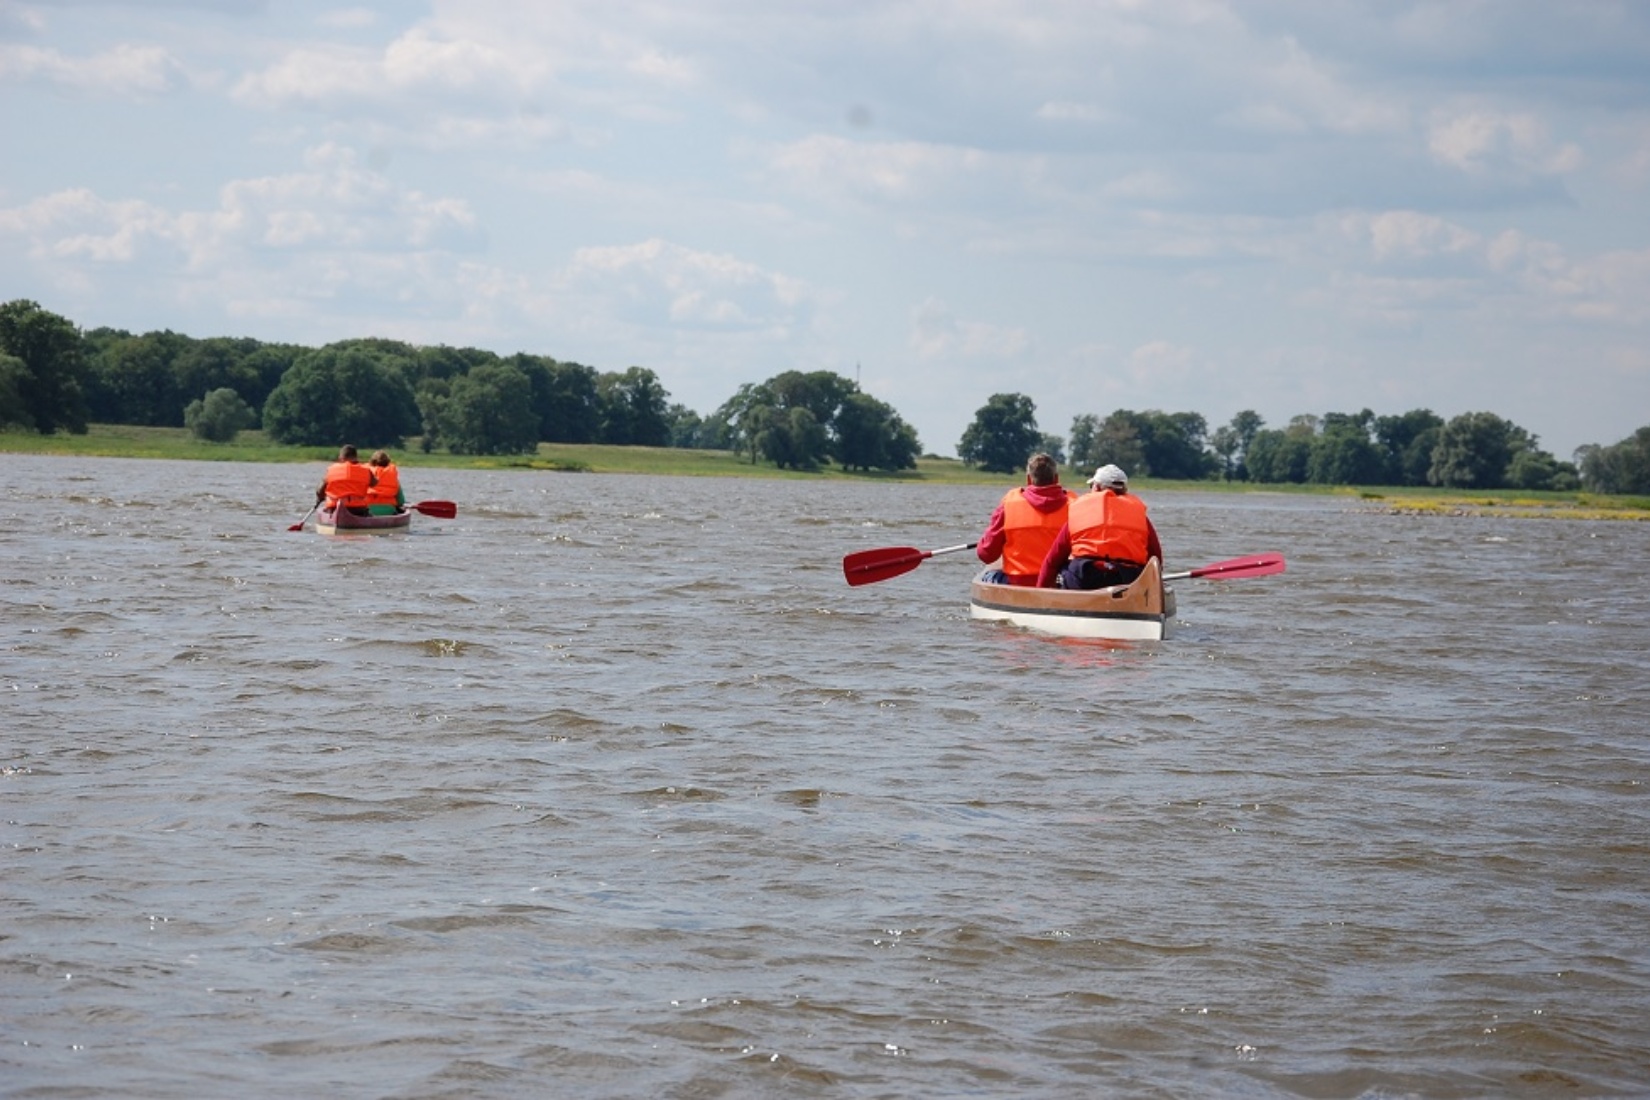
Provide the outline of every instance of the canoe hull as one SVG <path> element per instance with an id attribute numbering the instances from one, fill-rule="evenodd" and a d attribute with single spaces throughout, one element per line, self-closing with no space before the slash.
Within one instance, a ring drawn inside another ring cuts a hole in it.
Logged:
<path id="1" fill-rule="evenodd" d="M 1167 638 L 1175 611 L 1174 591 L 1162 581 L 1160 563 L 1154 557 L 1132 584 L 1087 591 L 1014 587 L 975 579 L 971 587 L 971 618 L 1005 622 L 1050 635 L 1086 639 L 1155 641 Z"/>
<path id="2" fill-rule="evenodd" d="M 324 535 L 347 534 L 374 534 L 406 531 L 410 525 L 411 511 L 382 515 L 358 515 L 346 509 L 322 509 L 317 510 L 315 519 L 317 533 Z"/>

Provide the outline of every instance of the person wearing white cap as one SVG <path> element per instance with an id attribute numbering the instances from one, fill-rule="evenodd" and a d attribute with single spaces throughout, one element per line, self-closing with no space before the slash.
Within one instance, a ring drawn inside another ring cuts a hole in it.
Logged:
<path id="1" fill-rule="evenodd" d="M 1039 568 L 1056 534 L 1065 525 L 1068 505 L 1077 495 L 1059 485 L 1058 466 L 1050 455 L 1037 452 L 1027 462 L 1026 485 L 1009 490 L 998 504 L 976 546 L 978 559 L 987 564 L 1001 559 L 1000 568 L 985 573 L 983 579 L 991 582 L 1029 587 L 1036 584 Z"/>
<path id="2" fill-rule="evenodd" d="M 1091 589 L 1126 584 L 1137 578 L 1150 557 L 1162 560 L 1162 548 L 1143 501 L 1129 493 L 1126 473 L 1114 464 L 1101 465 L 1089 480 L 1092 491 L 1070 504 L 1067 525 L 1060 530 L 1043 561 L 1038 578 L 1039 587 L 1055 586 L 1073 589 Z"/>

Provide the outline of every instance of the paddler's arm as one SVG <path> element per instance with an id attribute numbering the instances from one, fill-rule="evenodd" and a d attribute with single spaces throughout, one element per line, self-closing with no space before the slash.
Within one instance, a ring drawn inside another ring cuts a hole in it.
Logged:
<path id="1" fill-rule="evenodd" d="M 1069 561 L 1071 545 L 1069 531 L 1069 524 L 1062 526 L 1041 565 L 1037 582 L 1039 588 L 1049 588 L 1054 586 L 1054 578 L 1065 566 Z"/>

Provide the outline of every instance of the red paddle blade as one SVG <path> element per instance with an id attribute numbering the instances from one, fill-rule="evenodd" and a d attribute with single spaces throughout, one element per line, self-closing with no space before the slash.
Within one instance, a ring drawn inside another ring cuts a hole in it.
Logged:
<path id="1" fill-rule="evenodd" d="M 304 528 L 308 518 L 304 519 L 293 525 L 291 525 L 286 529 L 290 532 L 301 532 Z"/>
<path id="2" fill-rule="evenodd" d="M 456 504 L 450 501 L 431 500 L 410 504 L 406 506 L 427 516 L 449 519 L 456 518 L 457 512 Z"/>
<path id="3" fill-rule="evenodd" d="M 930 554 L 913 547 L 893 547 L 856 552 L 843 558 L 843 568 L 845 579 L 850 586 L 860 586 L 877 582 L 901 575 L 916 568 Z"/>
<path id="4" fill-rule="evenodd" d="M 1227 560 L 1192 570 L 1187 575 L 1193 577 L 1203 577 L 1211 579 L 1227 579 L 1268 575 L 1284 572 L 1286 567 L 1284 557 L 1276 552 Z"/>

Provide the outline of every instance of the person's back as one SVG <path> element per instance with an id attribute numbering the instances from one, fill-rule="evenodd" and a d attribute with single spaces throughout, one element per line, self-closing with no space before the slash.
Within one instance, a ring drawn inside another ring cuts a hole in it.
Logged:
<path id="1" fill-rule="evenodd" d="M 1059 485 L 1057 466 L 1051 456 L 1040 453 L 1032 456 L 1027 465 L 1027 484 L 1008 491 L 1001 499 L 976 547 L 977 557 L 986 564 L 1001 559 L 1000 568 L 986 575 L 988 581 L 1019 586 L 1034 586 L 1043 560 L 1058 532 L 1066 525 L 1067 509 L 1075 495 Z"/>
<path id="2" fill-rule="evenodd" d="M 400 511 L 405 503 L 405 498 L 400 485 L 398 468 L 384 450 L 374 452 L 368 464 L 377 479 L 367 493 L 368 510 L 374 514 L 392 514 Z"/>
<path id="3" fill-rule="evenodd" d="M 1054 584 L 1070 589 L 1092 589 L 1133 582 L 1150 557 L 1162 558 L 1162 548 L 1143 501 L 1128 491 L 1126 473 L 1113 464 L 1101 467 L 1090 480 L 1092 491 L 1070 504 L 1067 526 L 1059 531 L 1039 571 L 1038 584 L 1045 587 Z"/>
<path id="4" fill-rule="evenodd" d="M 340 450 L 338 459 L 329 466 L 317 494 L 318 503 L 322 502 L 329 508 L 340 505 L 354 509 L 363 508 L 367 505 L 369 493 L 375 480 L 372 470 L 358 461 L 358 453 L 354 445 L 345 445 Z"/>
<path id="5" fill-rule="evenodd" d="M 1148 556 L 1148 523 L 1146 506 L 1137 496 L 1121 495 L 1108 488 L 1101 488 L 1080 498 L 1072 504 L 1069 514 L 1071 553 L 1072 558 L 1104 559 L 1122 565 L 1143 566 Z"/>

